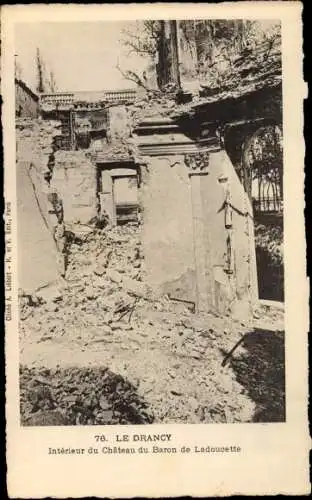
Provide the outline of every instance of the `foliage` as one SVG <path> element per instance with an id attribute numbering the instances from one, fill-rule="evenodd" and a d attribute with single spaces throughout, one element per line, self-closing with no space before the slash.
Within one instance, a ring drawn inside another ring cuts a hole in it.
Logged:
<path id="1" fill-rule="evenodd" d="M 270 257 L 273 264 L 279 265 L 283 265 L 283 231 L 281 226 L 279 225 L 270 224 L 266 225 L 262 224 L 255 224 L 255 238 L 256 248 L 260 248 L 267 253 Z"/>
<path id="2" fill-rule="evenodd" d="M 283 163 L 282 136 L 281 129 L 277 126 L 267 126 L 265 127 L 261 127 L 251 139 L 247 152 L 246 159 L 249 167 L 252 168 L 254 179 L 259 178 L 269 181 L 276 181 L 281 172 Z"/>
<path id="3" fill-rule="evenodd" d="M 52 70 L 50 71 L 49 80 L 49 88 L 50 92 L 54 92 L 53 93 L 57 91 L 57 86 L 54 71 Z"/>
<path id="4" fill-rule="evenodd" d="M 167 89 L 165 87 L 173 82 L 179 87 L 179 74 L 177 57 L 174 57 L 170 40 L 173 35 L 172 21 L 161 21 L 148 20 L 146 21 L 137 21 L 132 29 L 123 31 L 124 37 L 122 41 L 123 45 L 128 49 L 128 55 L 134 53 L 147 59 L 147 69 L 141 77 L 134 71 L 124 71 L 117 64 L 117 68 L 125 78 L 136 83 L 138 86 L 142 87 L 146 90 L 151 90 L 157 87 L 166 93 Z M 154 82 L 148 81 L 153 72 Z"/>
<path id="5" fill-rule="evenodd" d="M 255 227 L 255 238 L 257 265 L 258 269 L 259 292 L 260 298 L 282 301 L 284 300 L 284 267 L 283 244 L 283 230 L 281 225 L 275 224 L 257 224 Z"/>
<path id="6" fill-rule="evenodd" d="M 136 21 L 136 22 L 132 29 L 127 30 L 123 30 L 123 38 L 122 42 L 124 46 L 128 49 L 128 55 L 135 53 L 146 57 L 155 58 L 157 54 L 157 47 L 159 42 L 161 30 L 160 29 L 160 21 L 146 20 L 148 21 Z"/>
<path id="7" fill-rule="evenodd" d="M 15 57 L 15 68 L 14 66 L 15 74 L 15 78 L 19 80 L 23 79 L 22 78 L 23 71 L 21 65 L 17 60 L 17 57 Z"/>
<path id="8" fill-rule="evenodd" d="M 236 73 L 235 62 L 242 56 L 252 55 L 257 52 L 257 48 L 265 42 L 266 48 L 262 62 L 268 59 L 274 45 L 280 45 L 280 25 L 276 23 L 269 23 L 247 20 L 186 20 L 178 22 L 178 35 L 180 46 L 183 52 L 180 56 L 180 74 L 189 79 L 200 79 L 204 85 L 211 87 L 219 87 L 223 85 Z M 163 21 L 137 21 L 134 27 L 130 30 L 124 31 L 124 37 L 122 41 L 125 47 L 129 49 L 128 54 L 135 53 L 147 58 L 151 62 L 158 62 L 162 59 L 161 42 L 163 35 Z M 152 68 L 159 72 L 155 63 Z"/>
<path id="9" fill-rule="evenodd" d="M 197 64 L 195 68 L 195 74 L 202 79 L 208 79 L 213 86 L 220 86 L 234 69 L 232 64 L 241 56 L 246 56 L 256 50 L 257 46 L 266 41 L 272 44 L 278 39 L 279 33 L 279 25 L 275 24 L 269 27 L 257 21 L 241 20 L 201 20 L 197 21 L 181 21 L 180 27 L 187 44 L 195 46 Z"/>
<path id="10" fill-rule="evenodd" d="M 245 179 L 244 184 L 249 196 L 253 198 L 258 205 L 258 210 L 265 210 L 281 211 L 283 198 L 283 157 L 282 134 L 280 127 L 276 125 L 266 125 L 260 127 L 250 136 L 244 146 L 241 166 L 242 170 L 241 173 Z"/>
<path id="11" fill-rule="evenodd" d="M 52 70 L 48 73 L 45 62 L 43 58 L 39 48 L 37 48 L 36 53 L 37 80 L 37 93 L 52 92 L 57 92 L 57 86 L 54 71 Z"/>

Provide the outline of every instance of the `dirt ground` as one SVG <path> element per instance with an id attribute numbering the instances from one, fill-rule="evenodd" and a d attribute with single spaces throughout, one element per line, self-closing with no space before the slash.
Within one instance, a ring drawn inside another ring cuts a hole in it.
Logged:
<path id="1" fill-rule="evenodd" d="M 20 360 L 21 418 L 24 425 L 73 425 L 119 423 L 219 423 L 284 421 L 285 417 L 283 310 L 269 305 L 259 307 L 252 324 L 237 323 L 230 318 L 211 315 L 196 316 L 183 305 L 171 302 L 168 297 L 157 297 L 144 283 L 144 263 L 140 243 L 140 229 L 135 226 L 124 226 L 111 229 L 93 230 L 83 227 L 68 234 L 71 242 L 66 277 L 54 288 L 43 289 L 31 297 L 20 293 Z M 228 354 L 238 341 L 239 345 L 229 357 Z"/>

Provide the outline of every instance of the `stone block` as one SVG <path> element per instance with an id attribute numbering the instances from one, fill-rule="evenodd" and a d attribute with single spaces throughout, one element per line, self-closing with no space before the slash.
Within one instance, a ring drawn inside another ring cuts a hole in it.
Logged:
<path id="1" fill-rule="evenodd" d="M 149 287 L 145 283 L 126 277 L 124 277 L 122 282 L 123 288 L 128 291 L 127 292 L 136 296 L 137 297 L 143 297 L 147 298 L 151 297 L 151 291 Z"/>

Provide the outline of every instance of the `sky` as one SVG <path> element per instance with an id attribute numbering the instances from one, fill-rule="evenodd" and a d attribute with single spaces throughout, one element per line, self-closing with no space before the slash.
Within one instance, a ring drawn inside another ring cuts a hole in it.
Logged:
<path id="1" fill-rule="evenodd" d="M 117 62 L 122 70 L 132 70 L 141 76 L 148 62 L 146 59 L 133 54 L 131 56 L 121 42 L 124 29 L 134 32 L 138 25 L 133 21 L 111 21 L 65 22 L 53 21 L 55 22 L 17 23 L 15 31 L 15 48 L 16 60 L 22 72 L 21 78 L 32 90 L 36 91 L 37 72 L 36 67 L 36 49 L 39 48 L 43 59 L 49 71 L 53 70 L 59 91 L 97 91 L 115 89 L 125 89 L 135 87 L 134 83 L 124 78 L 116 67 Z M 268 21 L 262 24 L 267 30 L 273 22 Z"/>
<path id="2" fill-rule="evenodd" d="M 15 49 L 16 59 L 22 71 L 22 79 L 32 90 L 36 91 L 36 48 L 39 48 L 48 69 L 54 71 L 57 86 L 59 91 L 68 91 L 121 89 L 133 88 L 135 84 L 123 78 L 116 66 L 117 62 L 123 70 L 131 69 L 141 75 L 144 70 L 147 61 L 135 55 L 130 57 L 120 41 L 122 37 L 122 30 L 131 28 L 131 22 L 99 21 L 95 22 L 80 22 L 70 23 L 66 22 L 22 23 L 16 26 L 15 37 Z"/>

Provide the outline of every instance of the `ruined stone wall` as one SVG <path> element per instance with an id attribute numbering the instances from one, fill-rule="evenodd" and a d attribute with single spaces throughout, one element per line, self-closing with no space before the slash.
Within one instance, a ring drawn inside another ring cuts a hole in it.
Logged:
<path id="1" fill-rule="evenodd" d="M 26 118 L 16 118 L 16 160 L 19 161 L 19 160 L 32 162 L 37 171 L 42 174 L 47 167 L 50 155 L 53 151 L 53 141 L 55 136 L 60 134 L 61 122 L 50 120 L 46 120 Z"/>
<path id="2" fill-rule="evenodd" d="M 86 155 L 84 151 L 54 151 L 53 141 L 55 136 L 60 134 L 61 123 L 56 121 L 24 119 L 16 119 L 16 151 L 17 161 L 21 160 L 32 164 L 31 175 L 38 188 L 38 195 L 42 201 L 42 209 L 46 212 L 48 211 L 45 194 L 47 186 L 43 176 L 45 171 L 50 170 L 52 175 L 50 185 L 52 189 L 56 189 L 63 202 L 65 222 L 79 221 L 86 224 L 90 219 L 96 215 L 97 205 L 97 199 L 96 194 L 97 190 L 96 169 L 93 163 Z"/>
<path id="3" fill-rule="evenodd" d="M 47 197 L 47 184 L 44 178 L 44 173 L 51 168 L 51 154 L 53 157 L 54 147 L 54 137 L 59 134 L 61 123 L 57 121 L 49 121 L 38 119 L 16 119 L 16 161 L 17 165 L 21 162 L 29 164 L 28 173 L 34 186 L 39 205 L 47 224 L 50 224 L 50 231 L 53 223 L 49 214 L 49 205 Z"/>
<path id="4" fill-rule="evenodd" d="M 148 172 L 145 172 L 141 189 L 141 205 L 143 209 L 143 241 L 145 261 L 148 283 L 179 298 L 192 301 L 195 297 L 193 282 L 194 263 L 193 242 L 192 213 L 190 187 L 187 170 L 183 164 L 182 157 L 176 156 L 172 157 L 162 157 L 152 158 L 150 164 Z"/>
<path id="5" fill-rule="evenodd" d="M 56 189 L 60 196 L 63 202 L 64 212 L 64 219 L 66 223 L 70 223 L 79 222 L 86 225 L 97 213 L 97 186 L 96 167 L 86 155 L 84 151 L 60 151 L 55 152 L 55 161 L 53 171 L 53 176 L 51 182 L 51 187 Z"/>
<path id="6" fill-rule="evenodd" d="M 56 246 L 52 235 L 53 226 L 49 210 L 49 205 L 45 189 L 45 183 L 43 175 L 48 166 L 49 158 L 52 152 L 53 138 L 58 132 L 58 122 L 47 122 L 39 120 L 25 119 L 16 119 L 16 176 L 17 198 L 17 216 L 18 286 L 25 292 L 31 294 L 40 289 L 54 283 L 59 277 Z"/>
<path id="7" fill-rule="evenodd" d="M 108 126 L 107 135 L 109 143 L 114 143 L 117 141 L 122 141 L 128 139 L 130 134 L 130 129 L 128 109 L 125 105 L 116 105 L 112 106 L 108 109 Z"/>
<path id="8" fill-rule="evenodd" d="M 221 313 L 230 310 L 232 314 L 242 317 L 248 316 L 251 303 L 255 300 L 257 292 L 256 277 L 256 266 L 254 246 L 252 212 L 248 198 L 230 160 L 225 151 L 210 152 L 209 169 L 209 174 L 203 178 L 201 187 L 205 221 L 210 243 L 210 253 L 214 276 L 216 304 L 217 308 Z"/>
<path id="9" fill-rule="evenodd" d="M 143 240 L 147 279 L 150 285 L 181 300 L 196 301 L 199 280 L 203 280 L 203 286 L 207 288 L 207 296 L 213 296 L 214 309 L 220 313 L 229 313 L 242 319 L 250 316 L 252 305 L 257 297 L 257 283 L 254 245 L 252 212 L 248 198 L 226 153 L 220 150 L 209 153 L 209 166 L 207 175 L 200 175 L 199 191 L 192 190 L 192 181 L 183 156 L 150 157 L 141 190 L 141 205 L 143 209 Z M 197 196 L 196 202 L 202 205 L 203 232 L 199 241 L 195 229 L 196 222 L 192 197 Z M 205 253 L 205 267 L 201 277 L 196 272 L 195 246 L 200 244 Z"/>

